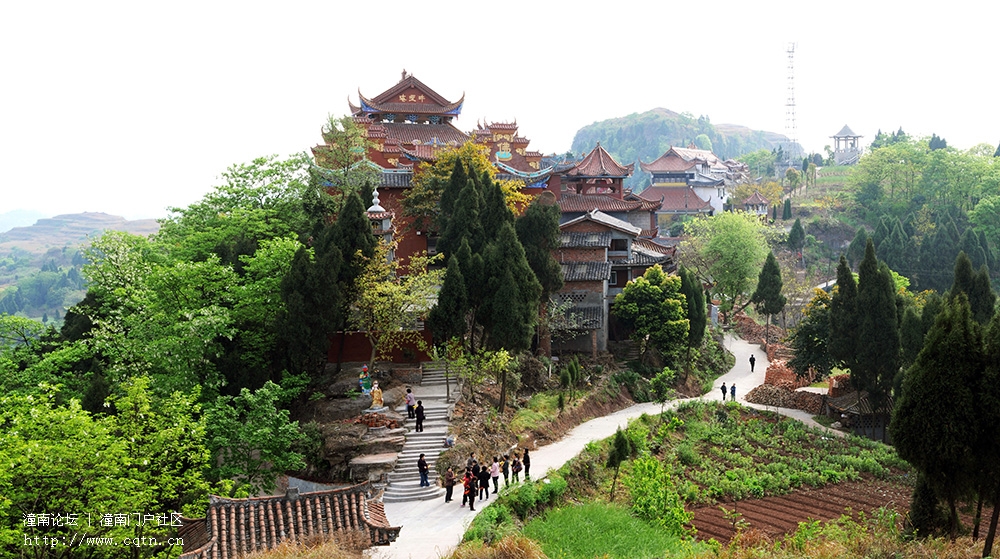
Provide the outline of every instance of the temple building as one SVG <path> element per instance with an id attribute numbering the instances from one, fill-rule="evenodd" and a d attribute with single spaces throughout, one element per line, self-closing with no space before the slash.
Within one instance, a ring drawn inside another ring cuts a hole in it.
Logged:
<path id="1" fill-rule="evenodd" d="M 650 163 L 640 162 L 640 168 L 651 175 L 651 185 L 641 192 L 640 197 L 649 200 L 662 199 L 663 203 L 658 213 L 660 227 L 666 227 L 675 216 L 692 215 L 713 215 L 722 211 L 728 199 L 730 187 L 747 179 L 748 170 L 746 164 L 731 160 L 724 161 L 708 150 L 697 149 L 692 146 L 687 148 L 672 147 L 660 157 Z"/>
<path id="2" fill-rule="evenodd" d="M 542 154 L 528 148 L 529 140 L 519 134 L 517 123 L 478 123 L 476 129 L 467 134 L 454 125 L 464 105 L 464 94 L 456 101 L 450 101 L 404 70 L 400 82 L 374 97 L 365 96 L 359 89 L 357 105 L 349 100 L 349 109 L 355 124 L 363 130 L 370 145 L 367 155 L 369 161 L 379 172 L 380 207 L 391 217 L 398 244 L 395 255 L 405 263 L 410 256 L 425 251 L 434 255 L 436 239 L 425 231 L 413 230 L 413 218 L 405 216 L 401 204 L 421 163 L 432 164 L 442 150 L 457 148 L 469 140 L 488 146 L 490 158 L 498 170 L 497 179 L 520 179 L 531 194 L 541 193 L 554 169 L 541 166 Z M 331 147 L 326 143 L 312 148 L 316 156 Z"/>

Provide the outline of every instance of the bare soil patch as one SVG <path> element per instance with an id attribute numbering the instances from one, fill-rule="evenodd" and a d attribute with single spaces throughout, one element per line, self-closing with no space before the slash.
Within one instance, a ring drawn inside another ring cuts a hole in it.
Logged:
<path id="1" fill-rule="evenodd" d="M 740 513 L 739 519 L 745 522 L 746 529 L 762 532 L 772 539 L 794 531 L 800 522 L 812 520 L 828 521 L 836 519 L 845 514 L 856 515 L 860 512 L 868 514 L 881 507 L 892 509 L 902 514 L 908 510 L 912 488 L 900 484 L 873 479 L 835 484 L 817 488 L 805 488 L 783 495 L 702 507 L 693 510 L 695 516 L 692 522 L 698 532 L 696 537 L 700 540 L 714 539 L 726 544 L 736 532 L 733 519 L 727 518 L 720 507 Z"/>

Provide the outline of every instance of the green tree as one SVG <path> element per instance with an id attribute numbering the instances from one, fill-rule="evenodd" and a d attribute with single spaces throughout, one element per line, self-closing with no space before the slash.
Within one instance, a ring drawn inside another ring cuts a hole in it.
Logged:
<path id="1" fill-rule="evenodd" d="M 845 257 L 842 254 L 837 270 L 837 283 L 830 304 L 830 331 L 829 354 L 837 366 L 851 368 L 856 361 L 858 341 L 858 330 L 860 319 L 858 315 L 858 297 L 857 284 Z M 866 245 L 871 245 L 870 239 Z"/>
<path id="2" fill-rule="evenodd" d="M 981 337 L 972 322 L 967 298 L 961 294 L 949 300 L 926 339 L 925 346 L 906 375 L 890 426 L 893 442 L 900 455 L 924 475 L 936 494 L 948 502 L 949 510 L 949 532 L 954 538 L 958 529 L 957 501 L 972 487 L 977 430 L 973 427 L 979 423 L 974 391 L 984 366 L 984 357 Z"/>
<path id="3" fill-rule="evenodd" d="M 692 221 L 690 225 L 691 237 L 681 245 L 682 252 L 681 260 L 689 268 L 695 270 L 703 282 L 712 285 L 712 292 L 721 300 L 721 309 L 729 315 L 747 306 L 754 287 L 754 282 L 768 251 L 766 228 L 755 215 L 742 212 L 726 212 L 711 217 Z"/>
<path id="4" fill-rule="evenodd" d="M 627 460 L 635 453 L 636 449 L 634 444 L 630 438 L 619 428 L 618 428 L 612 442 L 610 451 L 605 466 L 606 467 L 615 469 L 612 486 L 610 492 L 610 501 L 614 502 L 615 489 L 621 464 Z"/>
<path id="5" fill-rule="evenodd" d="M 794 191 L 798 187 L 801 182 L 802 176 L 800 172 L 793 168 L 789 167 L 786 171 L 785 176 L 785 181 L 789 188 Z"/>
<path id="6" fill-rule="evenodd" d="M 994 508 L 990 521 L 982 555 L 984 557 L 991 556 L 1000 516 L 1000 431 L 996 427 L 1000 422 L 1000 314 L 994 316 L 986 330 L 984 348 L 985 368 L 979 382 L 979 388 L 976 392 L 977 402 L 976 407 L 980 438 L 975 445 L 975 456 L 979 483 L 978 492 L 980 496 L 992 501 Z"/>
<path id="7" fill-rule="evenodd" d="M 530 348 L 535 326 L 538 322 L 540 298 L 543 289 L 531 269 L 525 255 L 525 251 L 518 240 L 513 226 L 505 221 L 500 227 L 497 239 L 488 246 L 484 259 L 486 274 L 488 278 L 480 322 L 484 326 L 488 346 L 493 349 L 504 348 L 513 352 L 526 350 Z"/>
<path id="8" fill-rule="evenodd" d="M 798 253 L 803 249 L 805 242 L 805 232 L 800 219 L 797 217 L 788 235 L 788 244 L 790 249 L 794 252 Z"/>
<path id="9" fill-rule="evenodd" d="M 691 355 L 692 349 L 701 347 L 707 325 L 707 309 L 704 290 L 695 273 L 682 265 L 677 273 L 681 279 L 681 293 L 685 298 L 685 309 L 689 322 L 689 327 L 686 346 L 685 375 L 686 380 L 691 364 Z"/>
<path id="10" fill-rule="evenodd" d="M 454 338 L 462 339 L 467 331 L 467 325 L 468 303 L 465 283 L 457 256 L 450 256 L 442 287 L 437 296 L 437 303 L 431 310 L 428 317 L 428 322 L 435 339 L 439 342 L 444 343 Z"/>
<path id="11" fill-rule="evenodd" d="M 989 323 L 995 313 L 996 299 L 996 295 L 992 287 L 989 272 L 984 263 L 976 273 L 973 278 L 973 283 L 969 298 L 974 320 L 980 324 L 985 325 Z"/>
<path id="12" fill-rule="evenodd" d="M 798 376 L 804 377 L 813 372 L 820 377 L 828 376 L 833 367 L 835 361 L 830 353 L 831 323 L 830 315 L 831 301 L 829 294 L 820 289 L 814 289 L 814 296 L 804 310 L 804 317 L 792 333 L 790 342 L 790 346 L 794 352 L 794 357 L 788 363 Z"/>
<path id="13" fill-rule="evenodd" d="M 782 216 L 782 220 L 786 220 L 791 219 L 792 215 L 791 202 L 790 198 L 786 198 L 783 204 Z M 788 170 L 793 171 L 793 168 Z"/>
<path id="14" fill-rule="evenodd" d="M 411 257 L 407 276 L 398 275 L 398 260 L 387 258 L 391 247 L 381 242 L 373 257 L 367 260 L 365 268 L 356 283 L 357 293 L 351 309 L 350 325 L 365 333 L 372 348 L 369 363 L 390 356 L 392 351 L 411 343 L 421 348 L 424 342 L 419 330 L 415 328 L 417 320 L 425 317 L 436 290 L 444 276 L 445 270 L 429 270 L 428 266 L 438 258 Z"/>
<path id="15" fill-rule="evenodd" d="M 781 292 L 782 286 L 781 272 L 773 252 L 769 252 L 758 277 L 757 287 L 751 298 L 751 302 L 755 304 L 757 312 L 766 316 L 765 337 L 765 347 L 769 342 L 769 327 L 772 316 L 779 313 L 784 309 L 786 298 Z"/>
<path id="16" fill-rule="evenodd" d="M 858 314 L 856 359 L 851 368 L 852 382 L 860 389 L 868 391 L 873 410 L 880 410 L 890 393 L 893 380 L 898 372 L 900 347 L 896 309 L 895 289 L 890 271 L 883 263 L 880 267 L 875 256 L 874 246 L 870 241 L 866 246 L 866 252 L 859 269 L 857 304 Z"/>
<path id="17" fill-rule="evenodd" d="M 229 496 L 244 497 L 254 495 L 261 491 L 273 491 L 278 476 L 287 471 L 305 468 L 303 457 L 290 449 L 301 436 L 297 422 L 289 421 L 289 411 L 281 408 L 285 394 L 280 386 L 269 381 L 254 393 L 244 388 L 236 397 L 220 396 L 213 406 L 206 408 L 205 419 L 208 446 L 212 457 L 211 477 L 216 481 L 230 480 Z"/>
<path id="18" fill-rule="evenodd" d="M 644 350 L 648 347 L 652 347 L 668 358 L 673 357 L 688 339 L 689 322 L 686 313 L 687 300 L 681 292 L 681 278 L 665 274 L 659 265 L 653 265 L 641 276 L 629 282 L 615 298 L 612 311 L 631 330 L 631 336 Z"/>
<path id="19" fill-rule="evenodd" d="M 994 194 L 983 198 L 977 203 L 973 210 L 970 211 L 968 215 L 970 222 L 974 224 L 979 231 L 984 234 L 989 241 L 994 246 L 1000 246 L 1000 195 Z"/>
<path id="20" fill-rule="evenodd" d="M 920 316 L 914 306 L 908 306 L 905 311 L 900 327 L 901 357 L 901 364 L 904 369 L 909 368 L 915 361 L 918 354 L 923 347 L 924 335 L 923 325 Z"/>
<path id="21" fill-rule="evenodd" d="M 864 254 L 865 246 L 868 240 L 868 235 L 864 227 L 859 227 L 855 236 L 848 247 L 846 255 L 851 268 L 855 268 L 863 258 Z"/>

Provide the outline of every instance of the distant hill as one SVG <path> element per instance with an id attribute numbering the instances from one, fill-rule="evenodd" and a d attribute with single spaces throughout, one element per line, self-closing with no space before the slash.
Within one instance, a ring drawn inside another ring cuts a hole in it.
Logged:
<path id="1" fill-rule="evenodd" d="M 0 213 L 0 233 L 5 232 L 15 227 L 29 226 L 39 219 L 46 216 L 40 212 L 28 210 L 14 210 L 9 212 Z"/>
<path id="2" fill-rule="evenodd" d="M 123 231 L 140 235 L 148 235 L 158 231 L 160 225 L 153 219 L 131 220 L 103 213 L 88 212 L 79 214 L 67 214 L 37 220 L 33 225 L 13 228 L 0 234 L 0 312 L 23 314 L 32 318 L 42 318 L 59 321 L 67 308 L 83 298 L 85 286 L 81 273 L 84 260 L 79 250 L 90 240 L 109 230 Z"/>
<path id="3" fill-rule="evenodd" d="M 107 230 L 123 231 L 140 235 L 148 235 L 158 231 L 159 225 L 154 219 L 134 220 L 130 221 L 122 217 L 99 212 L 87 212 L 78 214 L 66 214 L 48 218 L 39 219 L 31 226 L 13 228 L 0 234 L 0 257 L 4 256 L 10 249 L 15 248 L 32 253 L 44 252 L 51 248 L 61 248 L 65 246 L 76 247 Z"/>
<path id="4" fill-rule="evenodd" d="M 648 177 L 638 168 L 638 159 L 649 162 L 659 157 L 672 146 L 685 147 L 693 143 L 704 149 L 710 149 L 722 159 L 737 158 L 741 155 L 761 149 L 771 150 L 789 142 L 788 137 L 777 133 L 755 130 L 740 125 L 728 124 L 712 124 L 709 118 L 677 113 L 664 108 L 657 108 L 652 110 L 597 122 L 582 128 L 575 135 L 572 147 L 573 154 L 584 154 L 595 146 L 597 141 L 622 164 L 636 163 L 635 173 L 626 184 L 634 188 L 648 183 Z"/>

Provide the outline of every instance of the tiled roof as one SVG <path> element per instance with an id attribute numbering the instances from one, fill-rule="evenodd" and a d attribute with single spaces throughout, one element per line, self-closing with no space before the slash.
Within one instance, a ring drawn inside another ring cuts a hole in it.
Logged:
<path id="1" fill-rule="evenodd" d="M 642 229 L 622 220 L 597 210 L 591 210 L 583 215 L 561 224 L 559 228 L 563 229 L 580 222 L 585 221 L 592 221 L 615 229 L 629 234 L 633 236 L 638 236 L 642 231 Z"/>
<path id="2" fill-rule="evenodd" d="M 686 148 L 672 147 L 667 152 L 672 151 L 684 159 L 689 161 L 699 159 L 714 167 L 722 162 L 712 151 L 693 148 Z"/>
<path id="3" fill-rule="evenodd" d="M 410 187 L 413 176 L 412 172 L 404 173 L 383 172 L 380 179 L 379 188 L 385 187 L 396 188 L 406 188 Z"/>
<path id="4" fill-rule="evenodd" d="M 676 253 L 676 246 L 664 246 L 652 240 L 639 238 L 633 241 L 633 247 L 638 247 L 642 250 L 652 253 L 657 253 L 672 257 L 674 257 Z"/>
<path id="5" fill-rule="evenodd" d="M 640 160 L 640 167 L 643 171 L 651 173 L 658 172 L 683 172 L 694 168 L 699 161 L 695 160 L 686 160 L 672 150 L 671 149 L 655 160 L 649 163 L 645 163 Z"/>
<path id="6" fill-rule="evenodd" d="M 411 75 L 405 75 L 398 83 L 384 92 L 370 99 L 358 92 L 361 108 L 350 103 L 352 114 L 357 114 L 367 109 L 373 112 L 388 113 L 395 113 L 400 115 L 411 114 L 449 114 L 456 115 L 460 112 L 465 96 L 452 103 Z M 416 89 L 424 98 L 422 102 L 399 102 L 399 96 L 405 92 Z"/>
<path id="7" fill-rule="evenodd" d="M 181 531 L 187 535 L 180 559 L 235 559 L 251 553 L 269 550 L 284 541 L 326 536 L 339 531 L 367 531 L 373 545 L 388 545 L 397 538 L 400 528 L 389 526 L 381 503 L 369 501 L 374 491 L 368 482 L 340 489 L 299 494 L 296 489 L 291 489 L 284 496 L 243 499 L 211 497 L 206 519 L 185 519 Z"/>
<path id="8" fill-rule="evenodd" d="M 657 237 L 659 233 L 659 227 L 655 227 L 650 229 L 642 229 L 639 235 L 642 238 L 653 238 Z"/>
<path id="9" fill-rule="evenodd" d="M 761 195 L 759 191 L 755 190 L 751 196 L 744 200 L 743 205 L 769 205 L 769 201 Z"/>
<path id="10" fill-rule="evenodd" d="M 623 200 L 604 194 L 585 194 L 585 195 L 565 193 L 557 203 L 562 213 L 581 213 L 596 210 L 607 212 L 626 212 L 633 211 L 643 208 L 643 202 L 634 200 Z"/>
<path id="11" fill-rule="evenodd" d="M 843 128 L 835 135 L 831 137 L 835 138 L 840 137 L 861 137 L 853 132 L 846 123 Z"/>
<path id="12" fill-rule="evenodd" d="M 564 262 L 560 264 L 562 269 L 563 277 L 564 281 L 600 281 L 610 279 L 611 262 L 584 261 L 586 262 Z"/>
<path id="13" fill-rule="evenodd" d="M 440 144 L 446 144 L 454 146 L 460 145 L 470 139 L 467 135 L 449 123 L 435 124 L 393 123 L 380 123 L 385 127 L 387 138 L 395 142 L 412 145 L 413 141 L 417 140 L 420 144 L 431 144 L 436 142 Z"/>
<path id="14" fill-rule="evenodd" d="M 567 175 L 574 176 L 597 177 L 626 177 L 631 175 L 634 168 L 634 164 L 630 164 L 626 166 L 620 164 L 598 143 L 594 149 L 577 164 L 566 172 Z"/>
<path id="15" fill-rule="evenodd" d="M 662 203 L 660 211 L 668 213 L 708 213 L 713 209 L 710 203 L 700 198 L 690 186 L 679 186 L 675 187 L 663 186 L 652 186 L 641 192 L 640 197 L 650 200 L 661 199 Z"/>
<path id="16" fill-rule="evenodd" d="M 607 247 L 610 246 L 612 235 L 609 230 L 604 232 L 562 232 L 560 236 L 560 247 L 565 248 Z"/>
<path id="17" fill-rule="evenodd" d="M 565 329 L 580 330 L 595 330 L 599 329 L 603 326 L 604 312 L 603 307 L 585 306 L 575 306 L 566 311 L 569 317 L 573 327 Z"/>

